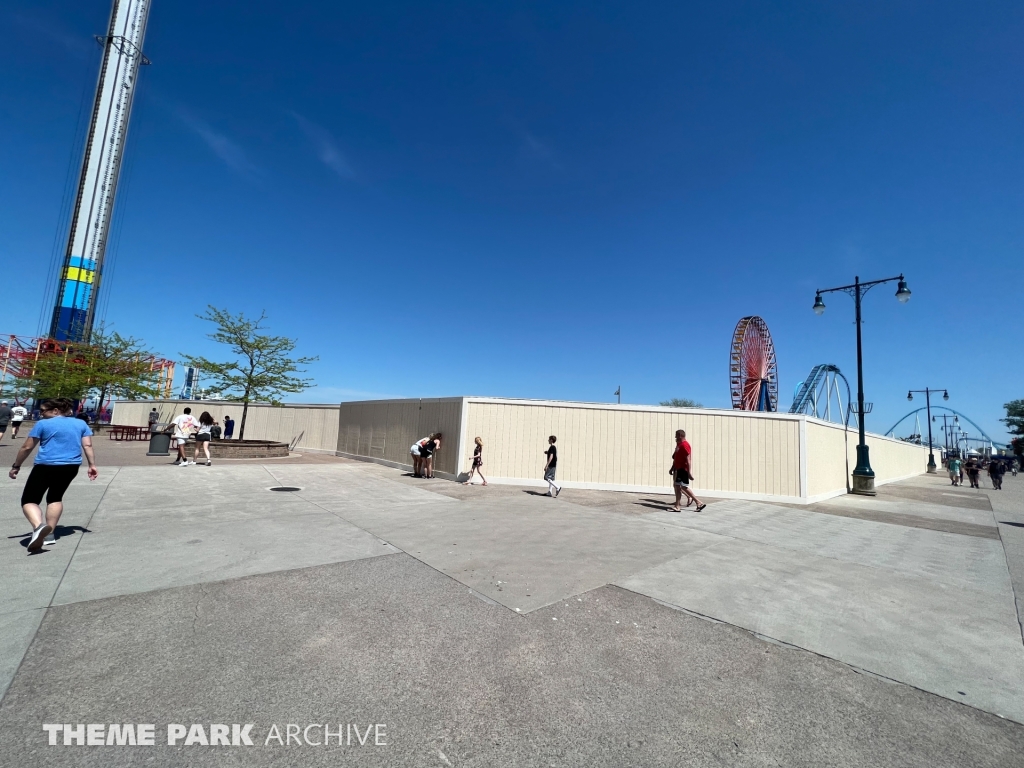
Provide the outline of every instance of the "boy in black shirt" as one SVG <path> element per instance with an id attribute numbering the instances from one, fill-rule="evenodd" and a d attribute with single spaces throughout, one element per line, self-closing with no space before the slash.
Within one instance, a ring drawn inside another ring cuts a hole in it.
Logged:
<path id="1" fill-rule="evenodd" d="M 549 485 L 549 492 L 545 495 L 553 497 L 557 497 L 561 489 L 555 482 L 556 469 L 557 465 L 557 449 L 555 445 L 557 437 L 553 435 L 549 437 L 549 447 L 545 454 L 547 458 L 545 465 L 544 478 Z"/>

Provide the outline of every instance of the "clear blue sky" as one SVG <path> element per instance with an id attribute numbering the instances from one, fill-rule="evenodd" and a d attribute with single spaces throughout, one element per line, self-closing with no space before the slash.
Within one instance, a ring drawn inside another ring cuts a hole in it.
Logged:
<path id="1" fill-rule="evenodd" d="M 914 299 L 900 306 L 888 285 L 868 294 L 864 332 L 867 399 L 876 404 L 867 426 L 880 432 L 908 410 L 907 388 L 949 387 L 951 402 L 1001 440 L 1001 403 L 1024 396 L 1024 358 L 1020 342 L 1024 231 L 1024 4 L 1019 2 L 739 3 L 330 3 L 307 0 L 192 3 L 155 0 L 145 47 L 154 64 L 144 71 L 118 207 L 120 223 L 105 291 L 107 323 L 171 358 L 183 353 L 216 355 L 195 315 L 208 303 L 247 313 L 269 312 L 273 331 L 298 338 L 301 352 L 321 356 L 311 371 L 319 386 L 296 399 L 322 402 L 385 396 L 482 395 L 608 401 L 621 383 L 624 403 L 652 403 L 677 395 L 728 408 L 727 354 L 734 323 L 745 314 L 765 317 L 778 350 L 783 408 L 814 363 L 833 362 L 854 378 L 853 301 L 835 294 L 821 319 L 810 311 L 815 288 L 906 273 Z M 92 35 L 106 31 L 108 0 L 16 0 L 0 10 L 6 40 L 0 52 L 0 250 L 7 289 L 0 311 L 1 332 L 35 334 L 57 226 L 83 94 L 90 100 L 99 61 Z"/>

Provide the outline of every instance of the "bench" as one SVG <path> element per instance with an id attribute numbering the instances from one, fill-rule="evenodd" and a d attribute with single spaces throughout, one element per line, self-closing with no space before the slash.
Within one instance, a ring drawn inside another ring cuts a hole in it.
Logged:
<path id="1" fill-rule="evenodd" d="M 109 425 L 109 439 L 113 440 L 138 441 L 149 439 L 149 427 L 136 426 L 130 425 Z"/>

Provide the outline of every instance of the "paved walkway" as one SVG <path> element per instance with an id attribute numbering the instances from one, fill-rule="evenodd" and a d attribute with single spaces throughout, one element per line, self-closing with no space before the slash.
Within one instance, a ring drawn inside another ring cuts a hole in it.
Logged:
<path id="1" fill-rule="evenodd" d="M 378 465 L 317 458 L 200 467 L 132 466 L 105 468 L 99 481 L 74 483 L 57 545 L 30 558 L 22 546 L 27 527 L 16 503 L 23 480 L 0 485 L 0 516 L 8 541 L 1 553 L 0 638 L 0 690 L 11 684 L 0 706 L 0 754 L 23 765 L 335 765 L 344 756 L 368 765 L 921 765 L 1013 765 L 1024 751 L 1024 650 L 1014 593 L 1024 594 L 1024 478 L 1007 478 L 1003 493 L 952 488 L 941 478 L 924 476 L 883 488 L 878 498 L 846 497 L 806 507 L 717 499 L 701 514 L 667 512 L 668 496 L 569 490 L 553 501 L 530 489 L 417 480 Z M 47 745 L 43 723 L 172 723 L 254 723 L 255 748 L 225 750 L 174 747 L 82 749 Z M 387 723 L 387 747 L 291 747 L 261 746 L 272 723 Z M 279 485 L 297 486 L 298 492 L 269 491 Z"/>

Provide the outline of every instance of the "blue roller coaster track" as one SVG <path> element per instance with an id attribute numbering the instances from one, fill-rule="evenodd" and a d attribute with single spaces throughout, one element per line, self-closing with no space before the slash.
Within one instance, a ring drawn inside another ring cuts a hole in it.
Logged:
<path id="1" fill-rule="evenodd" d="M 848 424 L 850 413 L 850 387 L 845 377 L 837 366 L 830 364 L 819 364 L 813 368 L 805 380 L 797 389 L 789 413 L 804 413 L 831 421 L 831 408 L 830 403 L 833 391 L 836 395 L 840 423 Z M 840 378 L 845 385 L 847 405 L 843 407 L 838 383 Z"/>
<path id="2" fill-rule="evenodd" d="M 1006 444 L 998 442 L 992 439 L 983 429 L 964 414 L 948 407 L 936 405 L 931 407 L 932 411 L 940 410 L 950 412 L 973 426 L 983 438 L 997 448 L 1007 448 Z M 926 410 L 926 407 L 920 407 L 910 412 L 900 419 L 888 430 L 883 434 L 888 435 L 893 434 L 895 430 L 903 421 L 912 416 Z"/>

